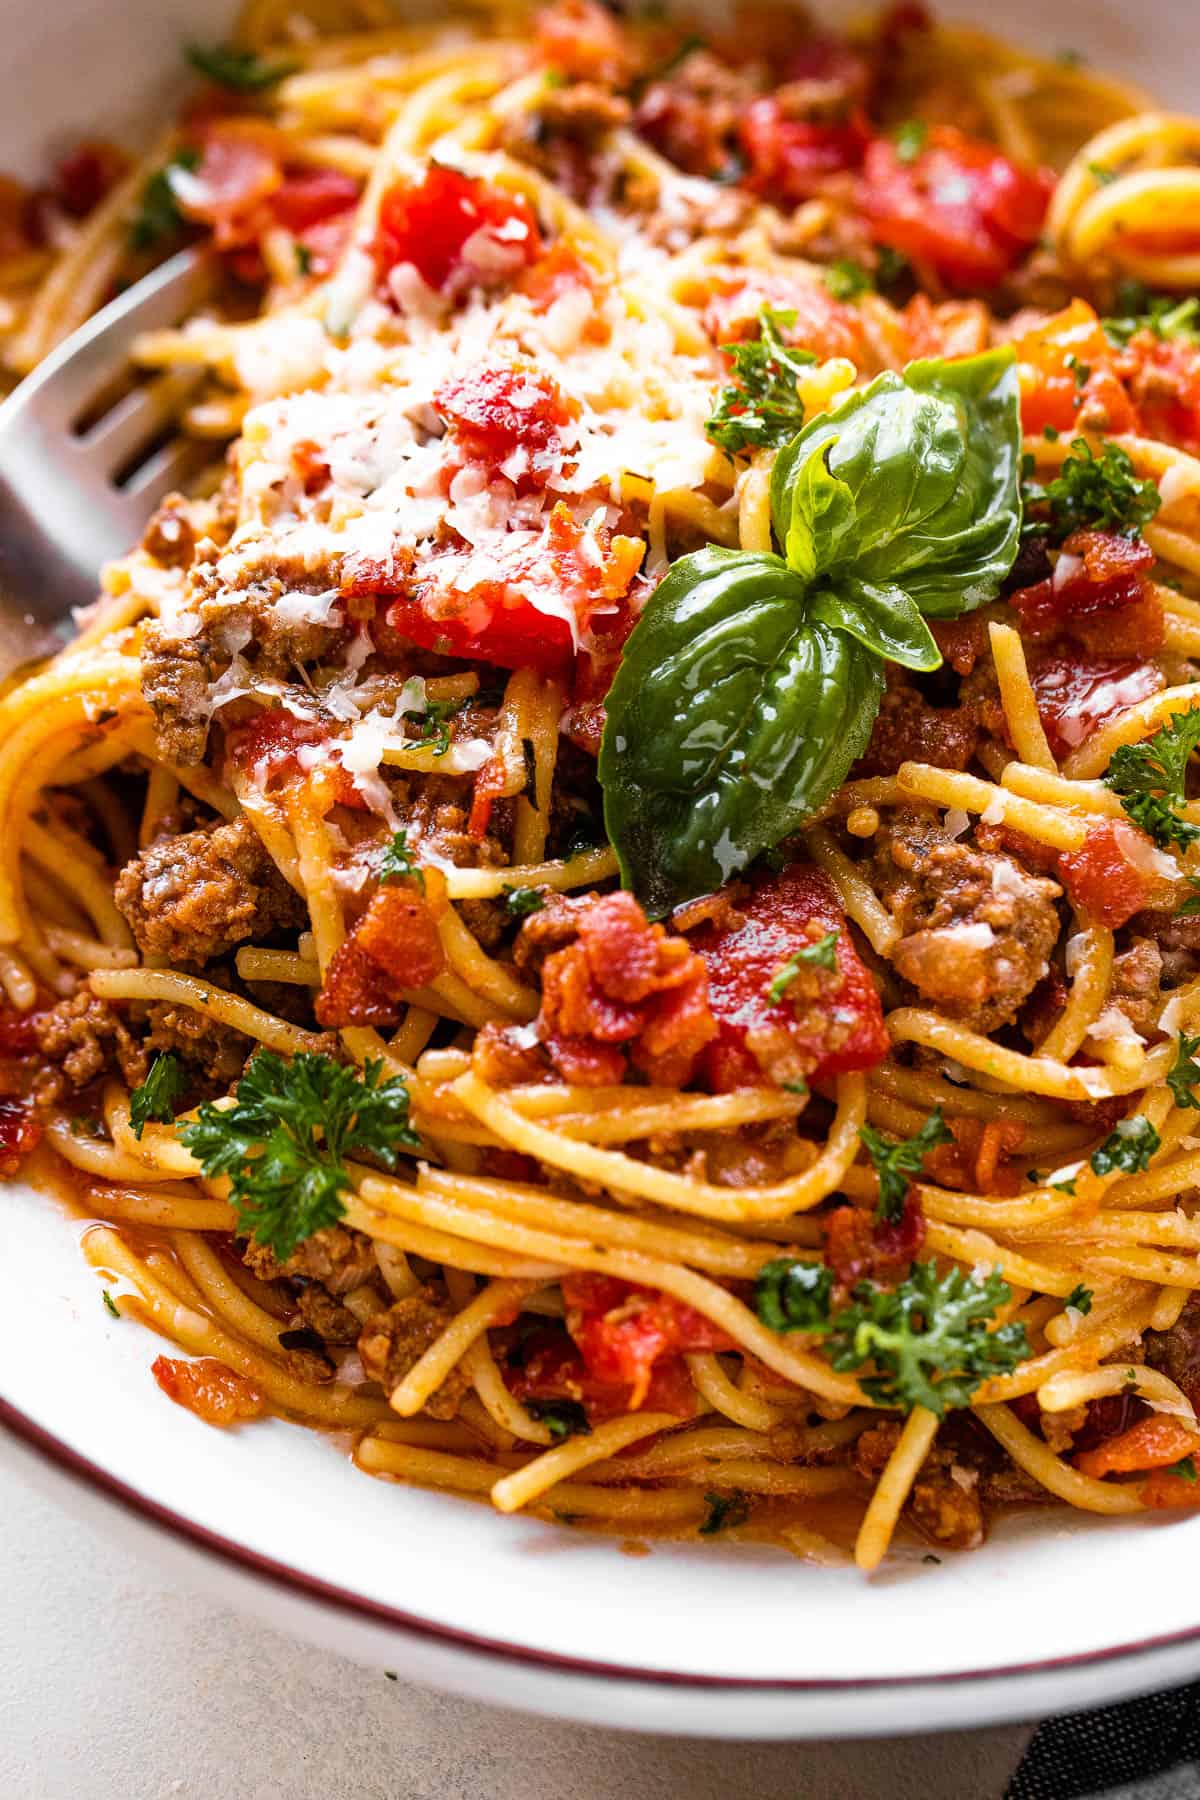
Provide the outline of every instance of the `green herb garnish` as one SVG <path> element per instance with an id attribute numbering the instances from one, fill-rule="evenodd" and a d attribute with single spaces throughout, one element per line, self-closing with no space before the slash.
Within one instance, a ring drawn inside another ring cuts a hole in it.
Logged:
<path id="1" fill-rule="evenodd" d="M 543 909 L 545 905 L 545 898 L 541 891 L 535 888 L 506 885 L 504 889 L 506 910 L 511 918 L 523 919 Z"/>
<path id="2" fill-rule="evenodd" d="M 802 967 L 814 967 L 835 973 L 838 967 L 836 948 L 839 934 L 835 931 L 830 931 L 822 936 L 819 940 L 797 951 L 785 961 L 766 988 L 766 996 L 770 1004 L 778 1004 L 783 1000 L 789 987 L 799 974 Z"/>
<path id="3" fill-rule="evenodd" d="M 1181 1033 L 1177 1040 L 1176 1059 L 1166 1078 L 1177 1106 L 1181 1108 L 1200 1110 L 1200 1100 L 1195 1089 L 1200 1082 L 1200 1063 L 1196 1059 L 1196 1051 L 1200 1049 L 1200 1036 L 1191 1036 Z"/>
<path id="4" fill-rule="evenodd" d="M 846 302 L 854 300 L 874 288 L 874 280 L 869 270 L 852 258 L 837 259 L 824 270 L 823 277 L 827 290 L 835 300 Z"/>
<path id="5" fill-rule="evenodd" d="M 558 1442 L 575 1435 L 590 1435 L 592 1428 L 582 1403 L 568 1399 L 530 1399 L 525 1402 L 527 1410 L 533 1418 L 546 1425 L 552 1440 Z"/>
<path id="6" fill-rule="evenodd" d="M 1161 846 L 1186 848 L 1200 839 L 1200 829 L 1183 818 L 1178 810 L 1186 803 L 1186 776 L 1190 758 L 1200 741 L 1200 706 L 1174 715 L 1171 720 L 1144 742 L 1120 746 L 1114 753 L 1103 783 L 1120 796 L 1126 815 Z"/>
<path id="7" fill-rule="evenodd" d="M 953 1142 L 953 1134 L 945 1124 L 940 1106 L 935 1108 L 919 1131 L 907 1140 L 891 1141 L 867 1124 L 860 1128 L 859 1136 L 878 1175 L 879 1189 L 877 1215 L 881 1220 L 896 1221 L 902 1213 L 912 1177 L 921 1173 L 925 1155 L 936 1146 Z"/>
<path id="8" fill-rule="evenodd" d="M 1082 1283 L 1078 1283 L 1064 1301 L 1064 1307 L 1075 1310 L 1084 1315 L 1090 1313 L 1093 1301 L 1093 1292 Z"/>
<path id="9" fill-rule="evenodd" d="M 810 352 L 787 347 L 780 333 L 796 323 L 796 311 L 764 307 L 759 311 L 760 338 L 721 347 L 734 360 L 733 383 L 723 388 L 705 428 L 708 437 L 730 456 L 749 450 L 777 447 L 791 439 L 804 423 L 804 408 L 796 387 L 798 377 L 817 360 Z"/>
<path id="10" fill-rule="evenodd" d="M 721 886 L 763 852 L 792 835 L 839 785 L 868 741 L 883 693 L 884 661 L 929 673 L 943 660 L 925 618 L 955 617 L 993 600 L 1013 563 L 1020 536 L 1018 388 L 1011 347 L 970 358 L 916 362 L 901 376 L 887 372 L 802 428 L 778 451 L 771 474 L 771 521 L 782 555 L 710 546 L 676 560 L 650 599 L 627 643 L 610 693 L 599 765 L 607 828 L 625 880 L 653 916 Z"/>
<path id="11" fill-rule="evenodd" d="M 704 1522 L 698 1527 L 700 1535 L 712 1535 L 726 1528 L 740 1525 L 748 1519 L 750 1511 L 750 1502 L 742 1490 L 736 1489 L 727 1495 L 706 1491 L 704 1498 L 709 1510 Z"/>
<path id="12" fill-rule="evenodd" d="M 1026 480 L 1021 489 L 1026 510 L 1024 532 L 1048 533 L 1052 543 L 1061 543 L 1075 530 L 1083 528 L 1117 531 L 1131 538 L 1140 535 L 1141 527 L 1155 515 L 1162 502 L 1155 481 L 1138 479 L 1129 455 L 1116 444 L 1106 443 L 1097 458 L 1086 438 L 1075 438 L 1057 476 L 1045 485 Z"/>
<path id="13" fill-rule="evenodd" d="M 1090 1157 L 1090 1166 L 1095 1174 L 1102 1176 L 1116 1172 L 1133 1173 L 1147 1170 L 1152 1155 L 1160 1148 L 1161 1138 L 1150 1120 L 1141 1115 L 1135 1115 L 1119 1122 L 1114 1130 Z"/>
<path id="14" fill-rule="evenodd" d="M 1198 1478 L 1197 1469 L 1193 1456 L 1188 1455 L 1171 1465 L 1167 1466 L 1164 1472 L 1178 1477 L 1191 1484 L 1195 1484 Z"/>
<path id="15" fill-rule="evenodd" d="M 1200 298 L 1193 296 L 1181 300 L 1176 296 L 1153 296 L 1139 283 L 1121 283 L 1117 298 L 1120 314 L 1102 319 L 1103 328 L 1110 340 L 1123 348 L 1139 332 L 1148 331 L 1164 341 L 1181 340 L 1191 343 L 1200 343 Z"/>
<path id="16" fill-rule="evenodd" d="M 186 60 L 200 73 L 215 84 L 230 91 L 245 93 L 260 93 L 273 86 L 286 76 L 296 71 L 300 65 L 293 61 L 270 62 L 254 53 L 224 45 L 209 47 L 192 44 L 186 48 Z"/>
<path id="17" fill-rule="evenodd" d="M 923 119 L 911 118 L 900 124 L 893 134 L 893 141 L 897 158 L 904 164 L 914 163 L 925 147 L 928 137 L 928 125 Z"/>
<path id="18" fill-rule="evenodd" d="M 135 1137 L 140 1141 L 147 1122 L 173 1123 L 175 1115 L 175 1105 L 187 1087 L 187 1081 L 177 1057 L 170 1053 L 157 1054 L 144 1083 L 132 1091 L 130 1105 L 130 1121 Z"/>
<path id="19" fill-rule="evenodd" d="M 765 1264 L 756 1278 L 754 1290 L 754 1306 L 759 1320 L 770 1329 L 780 1333 L 827 1329 L 834 1276 L 831 1269 L 822 1262 L 808 1262 L 789 1257 L 778 1257 Z"/>
<path id="20" fill-rule="evenodd" d="M 408 847 L 406 831 L 402 828 L 397 831 L 384 849 L 380 864 L 379 879 L 381 883 L 413 880 L 423 891 L 425 886 L 424 875 Z"/>
<path id="21" fill-rule="evenodd" d="M 122 1314 L 112 1299 L 111 1295 L 107 1289 L 102 1289 L 102 1298 L 105 1309 L 110 1315 L 118 1320 L 122 1318 Z"/>
<path id="22" fill-rule="evenodd" d="M 195 1120 L 182 1126 L 179 1138 L 200 1162 L 205 1177 L 229 1176 L 238 1233 L 252 1236 L 284 1263 L 312 1233 L 338 1222 L 345 1210 L 341 1195 L 352 1183 L 343 1158 L 355 1152 L 372 1154 L 388 1169 L 394 1168 L 399 1149 L 419 1149 L 419 1140 L 408 1124 L 409 1092 L 400 1076 L 381 1081 L 383 1060 L 366 1062 L 360 1071 L 306 1051 L 289 1061 L 260 1048 L 237 1084 L 235 1106 L 226 1110 L 206 1101 Z"/>
<path id="23" fill-rule="evenodd" d="M 171 171 L 193 171 L 199 166 L 200 150 L 186 147 L 181 149 L 162 167 L 149 176 L 142 190 L 137 210 L 129 221 L 128 234 L 130 248 L 136 251 L 150 250 L 178 234 L 186 224 L 170 180 Z"/>

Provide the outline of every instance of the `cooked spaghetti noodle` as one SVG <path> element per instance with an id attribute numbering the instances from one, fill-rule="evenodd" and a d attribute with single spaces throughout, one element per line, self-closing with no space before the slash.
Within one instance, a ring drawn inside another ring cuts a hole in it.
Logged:
<path id="1" fill-rule="evenodd" d="M 123 283 L 187 242 L 208 247 L 221 283 L 205 312 L 138 345 L 139 367 L 210 466 L 115 567 L 74 645 L 0 697 L 0 964 L 4 1166 L 67 1180 L 112 1311 L 147 1323 L 187 1354 L 154 1362 L 159 1387 L 214 1425 L 279 1413 L 352 1431 L 361 1470 L 610 1529 L 767 1539 L 813 1559 L 879 1564 L 901 1523 L 945 1548 L 978 1544 L 996 1507 L 1045 1499 L 1112 1514 L 1197 1504 L 1199 1360 L 1200 797 L 1189 779 L 1200 701 L 1200 129 L 1118 81 L 896 8 L 848 40 L 762 7 L 706 34 L 569 0 L 536 17 L 499 4 L 437 26 L 398 25 L 368 0 L 253 1 L 229 49 L 192 53 L 212 85 L 140 161 L 88 144 L 22 209 L 0 259 L 0 354 L 16 380 Z"/>

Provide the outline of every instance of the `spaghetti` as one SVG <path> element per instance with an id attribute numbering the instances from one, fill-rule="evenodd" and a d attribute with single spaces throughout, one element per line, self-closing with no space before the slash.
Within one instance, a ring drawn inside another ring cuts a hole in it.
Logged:
<path id="1" fill-rule="evenodd" d="M 1047 1499 L 1111 1514 L 1196 1505 L 1199 1383 L 1200 800 L 1191 782 L 1200 693 L 1200 128 L 1118 82 L 898 8 L 846 40 L 764 8 L 707 37 L 568 0 L 537 16 L 481 5 L 457 23 L 397 26 L 372 0 L 253 1 L 230 48 L 192 53 L 211 86 L 141 161 L 88 144 L 21 211 L 0 260 L 0 356 L 17 380 L 122 283 L 187 241 L 208 244 L 223 283 L 205 313 L 139 344 L 138 361 L 212 464 L 112 569 L 75 645 L 0 696 L 0 1142 L 6 1169 L 67 1182 L 110 1305 L 185 1351 L 153 1364 L 162 1391 L 218 1426 L 273 1412 L 352 1431 L 361 1470 L 611 1529 L 771 1540 L 800 1556 L 878 1566 L 902 1522 L 944 1548 L 978 1544 L 995 1508 Z"/>

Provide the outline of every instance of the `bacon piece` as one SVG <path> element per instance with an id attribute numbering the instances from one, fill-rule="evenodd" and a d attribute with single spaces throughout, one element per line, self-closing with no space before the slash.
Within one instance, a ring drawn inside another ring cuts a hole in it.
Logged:
<path id="1" fill-rule="evenodd" d="M 192 1362 L 159 1355 L 152 1365 L 152 1373 L 161 1390 L 172 1400 L 190 1411 L 207 1424 L 224 1428 L 262 1416 L 268 1409 L 267 1399 L 250 1380 L 215 1358 L 204 1357 Z"/>
<path id="2" fill-rule="evenodd" d="M 630 1389 L 629 1409 L 638 1410 L 648 1397 L 654 1365 L 664 1357 L 691 1351 L 727 1350 L 733 1346 L 726 1334 L 693 1308 L 661 1292 L 600 1274 L 572 1272 L 562 1278 L 562 1289 L 567 1308 L 567 1324 L 590 1374 L 602 1384 Z"/>
<path id="3" fill-rule="evenodd" d="M 561 1325 L 547 1325 L 521 1337 L 498 1331 L 494 1340 L 506 1383 L 516 1398 L 540 1400 L 569 1399 L 583 1405 L 589 1420 L 596 1423 L 629 1412 L 631 1392 L 628 1382 L 605 1382 L 589 1367 L 576 1344 Z M 643 1403 L 644 1410 L 670 1412 L 683 1419 L 694 1416 L 697 1410 L 696 1392 L 680 1353 L 662 1355 L 653 1362 Z"/>
<path id="4" fill-rule="evenodd" d="M 542 1005 L 537 1024 L 540 1038 L 555 1065 L 567 1080 L 585 1085 L 606 1085 L 621 1081 L 630 1063 L 656 1084 L 681 1087 L 690 1079 L 696 1057 L 717 1031 L 708 1006 L 708 973 L 683 937 L 668 935 L 661 925 L 649 925 L 638 902 L 629 893 L 619 892 L 595 898 L 576 913 L 574 939 L 547 957 L 542 969 Z"/>
<path id="5" fill-rule="evenodd" d="M 383 195 L 374 250 L 381 278 L 401 264 L 411 264 L 429 288 L 447 295 L 462 285 L 497 285 L 514 278 L 541 254 L 541 240 L 534 213 L 525 199 L 438 164 L 431 164 L 418 184 L 397 183 Z"/>
<path id="6" fill-rule="evenodd" d="M 554 379 L 527 363 L 482 364 L 444 382 L 433 395 L 433 407 L 447 423 L 464 460 L 482 465 L 490 481 L 502 476 L 512 481 L 520 494 L 541 488 L 555 469 L 555 457 L 561 457 L 561 428 L 579 416 L 578 404 L 564 395 Z"/>
<path id="7" fill-rule="evenodd" d="M 210 227 L 218 249 L 235 249 L 253 240 L 257 233 L 256 213 L 283 182 L 281 135 L 265 121 L 241 117 L 216 120 L 205 132 L 201 158 L 196 168 L 177 175 L 174 190 L 181 211 L 187 218 Z"/>
<path id="8" fill-rule="evenodd" d="M 851 1205 L 835 1207 L 821 1223 L 825 1239 L 825 1259 L 844 1288 L 851 1291 L 858 1282 L 867 1279 L 887 1284 L 902 1279 L 924 1245 L 927 1224 L 918 1194 L 910 1189 L 898 1220 L 879 1220 L 866 1208 Z"/>
<path id="9" fill-rule="evenodd" d="M 1075 1465 L 1080 1472 L 1097 1480 L 1111 1473 L 1127 1473 L 1164 1468 L 1194 1454 L 1200 1447 L 1200 1432 L 1180 1420 L 1161 1413 L 1153 1413 L 1125 1431 L 1077 1457 Z"/>
<path id="10" fill-rule="evenodd" d="M 1130 823 L 1107 818 L 1089 827 L 1084 844 L 1079 850 L 1058 855 L 1058 873 L 1073 903 L 1085 911 L 1093 921 L 1114 930 L 1148 907 L 1169 905 L 1177 884 L 1154 868 L 1155 851 L 1147 836 Z"/>
<path id="11" fill-rule="evenodd" d="M 1152 662 L 1095 657 L 1081 653 L 1042 657 L 1029 672 L 1041 719 L 1051 750 L 1060 758 L 1081 744 L 1097 729 L 1139 701 L 1159 691 L 1166 683 L 1160 668 Z"/>
<path id="12" fill-rule="evenodd" d="M 1067 538 L 1052 577 L 1014 594 L 1010 601 L 1020 617 L 1023 636 L 1036 640 L 1066 633 L 1090 649 L 1106 656 L 1153 656 L 1163 643 L 1163 608 L 1146 578 L 1155 556 L 1145 543 L 1110 532 L 1079 529 Z"/>
<path id="13" fill-rule="evenodd" d="M 405 990 L 419 989 L 438 976 L 446 964 L 434 913 L 427 898 L 412 881 L 383 883 L 375 892 L 365 912 L 331 960 L 313 1007 L 319 1023 L 327 1027 L 391 1023 L 397 1018 Z M 426 870 L 425 881 L 433 881 L 436 872 Z"/>
<path id="14" fill-rule="evenodd" d="M 709 1007 L 718 1025 L 718 1035 L 703 1055 L 704 1081 L 718 1092 L 768 1079 L 824 1081 L 839 1073 L 872 1067 L 886 1055 L 889 1046 L 878 993 L 851 940 L 846 919 L 826 876 L 810 866 L 798 864 L 758 884 L 727 924 L 704 923 L 689 938 L 709 969 Z M 768 999 L 768 988 L 788 960 L 832 932 L 836 935 L 836 971 L 802 964 L 778 1003 Z"/>

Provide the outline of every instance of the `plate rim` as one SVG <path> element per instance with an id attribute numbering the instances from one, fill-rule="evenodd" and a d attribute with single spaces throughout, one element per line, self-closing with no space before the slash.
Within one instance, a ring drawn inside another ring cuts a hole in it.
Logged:
<path id="1" fill-rule="evenodd" d="M 907 1675 L 848 1677 L 766 1677 L 698 1674 L 619 1663 L 543 1649 L 481 1634 L 394 1606 L 264 1553 L 201 1523 L 102 1467 L 0 1394 L 0 1433 L 15 1439 L 55 1473 L 121 1510 L 127 1517 L 253 1583 L 264 1583 L 288 1598 L 332 1610 L 354 1622 L 399 1633 L 428 1645 L 497 1664 L 580 1682 L 631 1686 L 713 1699 L 716 1695 L 777 1697 L 875 1695 L 896 1699 L 906 1693 L 918 1696 L 1002 1684 L 1038 1683 L 1120 1667 L 1200 1644 L 1200 1624 L 1098 1649 L 1021 1662 Z M 912 1730 L 929 1729 L 926 1723 L 914 1722 Z M 1031 1715 L 1002 1708 L 1011 1717 Z"/>

